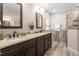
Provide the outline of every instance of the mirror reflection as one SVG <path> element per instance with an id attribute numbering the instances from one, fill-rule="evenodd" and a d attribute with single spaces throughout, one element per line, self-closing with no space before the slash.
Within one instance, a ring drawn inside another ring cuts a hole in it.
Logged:
<path id="1" fill-rule="evenodd" d="M 15 3 L 4 3 L 3 6 L 3 26 L 7 27 L 6 26 L 8 27 L 11 26 L 20 26 L 20 5 Z"/>

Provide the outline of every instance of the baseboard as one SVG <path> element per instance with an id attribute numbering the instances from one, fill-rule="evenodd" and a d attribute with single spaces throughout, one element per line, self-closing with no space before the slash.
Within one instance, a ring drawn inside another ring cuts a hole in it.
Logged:
<path id="1" fill-rule="evenodd" d="M 69 52 L 75 55 L 79 55 L 79 52 L 69 47 L 68 48 L 68 52 Z"/>

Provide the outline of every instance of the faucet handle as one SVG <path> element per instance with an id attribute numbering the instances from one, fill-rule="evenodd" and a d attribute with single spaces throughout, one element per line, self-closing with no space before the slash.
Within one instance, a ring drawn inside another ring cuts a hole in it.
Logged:
<path id="1" fill-rule="evenodd" d="M 17 37 L 19 37 L 19 33 L 17 33 Z"/>
<path id="2" fill-rule="evenodd" d="M 15 30 L 13 33 L 13 37 L 18 37 L 19 36 L 19 32 L 18 34 Z"/>
<path id="3" fill-rule="evenodd" d="M 10 34 L 6 34 L 10 37 L 8 38 L 11 38 L 11 35 Z"/>

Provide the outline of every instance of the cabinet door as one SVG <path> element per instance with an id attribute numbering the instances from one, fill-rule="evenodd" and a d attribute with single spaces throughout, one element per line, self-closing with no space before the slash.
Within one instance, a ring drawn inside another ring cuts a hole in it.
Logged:
<path id="1" fill-rule="evenodd" d="M 48 37 L 45 37 L 45 53 L 49 48 L 49 41 Z"/>
<path id="2" fill-rule="evenodd" d="M 3 56 L 24 56 L 24 50 L 20 51 L 16 51 L 18 50 L 12 52 L 8 52 L 1 55 Z"/>
<path id="3" fill-rule="evenodd" d="M 26 51 L 23 50 L 18 52 L 14 54 L 12 55 L 14 56 L 24 56 L 25 55 L 24 52 Z"/>
<path id="4" fill-rule="evenodd" d="M 29 48 L 28 48 L 25 55 L 28 56 L 36 56 L 36 48 L 35 47 L 31 47 Z"/>
<path id="5" fill-rule="evenodd" d="M 52 41 L 51 34 L 48 34 L 46 35 L 45 36 L 45 53 L 51 46 Z"/>
<path id="6" fill-rule="evenodd" d="M 30 56 L 35 55 L 36 51 L 35 48 L 36 50 L 36 39 L 31 39 L 33 40 L 30 40 L 20 43 L 17 44 L 3 49 L 0 51 L 4 54 L 1 55 L 6 56 L 27 56 L 32 55 Z"/>
<path id="7" fill-rule="evenodd" d="M 36 56 L 36 47 L 32 47 L 30 48 L 29 49 L 29 56 Z"/>
<path id="8" fill-rule="evenodd" d="M 24 54 L 25 56 L 29 56 L 29 49 L 25 49 L 24 52 L 25 50 Z"/>
<path id="9" fill-rule="evenodd" d="M 50 49 L 52 45 L 52 39 L 51 32 L 48 37 L 48 41 L 49 47 Z"/>
<path id="10" fill-rule="evenodd" d="M 37 40 L 37 55 L 39 56 L 43 56 L 44 54 L 44 37 L 42 36 L 40 37 L 38 37 Z"/>
<path id="11" fill-rule="evenodd" d="M 31 41 L 30 39 L 28 46 L 29 44 L 29 47 L 25 49 L 25 56 L 36 56 L 36 39 L 32 39 Z M 30 46 L 30 44 L 31 44 L 31 45 Z"/>

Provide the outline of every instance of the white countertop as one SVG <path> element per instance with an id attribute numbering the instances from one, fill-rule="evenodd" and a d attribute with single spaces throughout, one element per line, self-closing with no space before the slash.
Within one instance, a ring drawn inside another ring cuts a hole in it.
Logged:
<path id="1" fill-rule="evenodd" d="M 50 33 L 52 32 L 41 32 L 43 33 L 38 33 L 34 34 L 36 33 L 32 34 L 29 34 L 23 37 L 13 38 L 6 39 L 2 40 L 0 40 L 0 49 L 5 48 L 9 46 L 11 46 L 15 44 L 19 43 L 32 39 L 46 34 Z"/>

